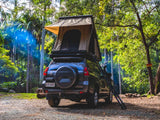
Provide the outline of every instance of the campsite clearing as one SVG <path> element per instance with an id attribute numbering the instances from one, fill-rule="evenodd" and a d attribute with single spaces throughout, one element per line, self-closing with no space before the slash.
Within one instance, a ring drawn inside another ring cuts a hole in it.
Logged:
<path id="1" fill-rule="evenodd" d="M 8 96 L 1 97 L 0 100 L 0 120 L 12 120 L 10 119 L 19 120 L 54 120 L 105 120 L 129 120 L 127 119 L 135 120 L 140 119 L 151 120 L 160 120 L 160 99 L 158 96 L 154 96 L 149 98 L 145 97 L 132 98 L 128 98 L 123 95 L 121 96 L 123 100 L 126 104 L 128 109 L 126 110 L 122 110 L 115 99 L 114 97 L 113 102 L 113 103 L 109 105 L 105 104 L 103 100 L 100 100 L 100 102 L 98 108 L 94 109 L 88 109 L 88 107 L 86 103 L 82 101 L 81 103 L 71 101 L 62 99 L 59 106 L 55 108 L 51 108 L 47 103 L 48 102 L 44 99 L 17 99 L 7 95 Z"/>

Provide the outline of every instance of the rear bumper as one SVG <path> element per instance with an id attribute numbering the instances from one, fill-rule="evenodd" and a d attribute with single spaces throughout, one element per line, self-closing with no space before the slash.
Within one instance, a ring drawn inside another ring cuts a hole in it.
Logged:
<path id="1" fill-rule="evenodd" d="M 47 94 L 74 94 L 79 95 L 77 94 L 87 93 L 89 91 L 85 90 L 81 89 L 82 90 L 68 90 L 54 89 L 47 89 Z"/>
<path id="2" fill-rule="evenodd" d="M 71 89 L 67 90 L 59 89 L 45 89 L 46 94 L 46 98 L 48 99 L 52 97 L 57 97 L 67 99 L 74 99 L 81 98 L 81 99 L 86 97 L 89 92 L 88 91 L 88 86 L 84 86 L 84 88 L 82 89 Z"/>

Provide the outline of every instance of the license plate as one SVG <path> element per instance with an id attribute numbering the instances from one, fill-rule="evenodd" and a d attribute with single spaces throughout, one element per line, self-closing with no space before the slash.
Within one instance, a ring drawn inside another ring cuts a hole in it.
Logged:
<path id="1" fill-rule="evenodd" d="M 47 83 L 46 82 L 45 87 L 55 87 L 55 83 Z"/>

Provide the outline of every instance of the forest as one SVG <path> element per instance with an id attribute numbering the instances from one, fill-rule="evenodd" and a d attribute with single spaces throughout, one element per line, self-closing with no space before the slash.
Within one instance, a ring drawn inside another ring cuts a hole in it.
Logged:
<path id="1" fill-rule="evenodd" d="M 121 89 L 122 93 L 157 94 L 160 90 L 160 0 L 63 0 L 59 1 L 60 6 L 58 7 L 52 4 L 53 1 L 49 0 L 28 0 L 27 2 L 23 2 L 23 0 L 1 0 L 0 3 L 0 88 L 6 88 L 15 90 L 17 92 L 35 92 L 37 88 L 41 86 L 43 70 L 48 66 L 51 60 L 49 56 L 57 36 L 50 32 L 44 30 L 44 26 L 49 25 L 57 21 L 59 17 L 66 16 L 93 15 L 101 51 L 102 59 L 101 64 L 107 64 L 107 71 L 112 73 L 116 85 L 121 81 Z"/>

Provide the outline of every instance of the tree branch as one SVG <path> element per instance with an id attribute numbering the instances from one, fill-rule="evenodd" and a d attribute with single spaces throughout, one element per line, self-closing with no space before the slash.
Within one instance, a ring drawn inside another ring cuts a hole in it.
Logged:
<path id="1" fill-rule="evenodd" d="M 149 12 L 149 14 L 156 8 L 159 6 L 157 5 L 153 7 Z"/>
<path id="2" fill-rule="evenodd" d="M 133 7 L 137 17 L 139 24 L 139 28 L 142 38 L 145 48 L 148 49 L 147 46 L 148 48 L 146 41 L 146 39 L 144 35 L 142 23 L 140 16 L 138 12 L 138 10 L 136 6 L 135 5 L 134 1 L 132 0 L 130 0 L 131 3 Z"/>
<path id="3" fill-rule="evenodd" d="M 143 3 L 148 13 L 149 15 L 150 13 L 150 12 L 147 7 L 144 1 L 142 0 Z"/>
<path id="4" fill-rule="evenodd" d="M 145 14 L 145 18 L 144 19 L 148 16 L 149 16 L 152 11 L 158 7 L 158 5 L 156 5 L 150 10 L 148 9 L 144 1 L 142 1 L 146 9 L 147 13 Z"/>
<path id="5" fill-rule="evenodd" d="M 135 28 L 139 30 L 139 27 L 136 25 L 120 25 L 116 24 L 118 25 L 112 25 L 107 27 L 131 27 Z"/>
<path id="6" fill-rule="evenodd" d="M 96 24 L 109 27 L 131 27 L 135 28 L 139 30 L 139 27 L 136 25 L 121 25 L 119 24 L 111 25 L 98 23 L 94 23 Z"/>
<path id="7" fill-rule="evenodd" d="M 157 5 L 153 7 L 150 11 L 148 9 L 147 12 L 149 13 L 147 15 L 145 14 L 145 16 L 149 16 L 152 11 L 159 6 Z M 146 18 L 146 17 L 145 17 Z"/>

